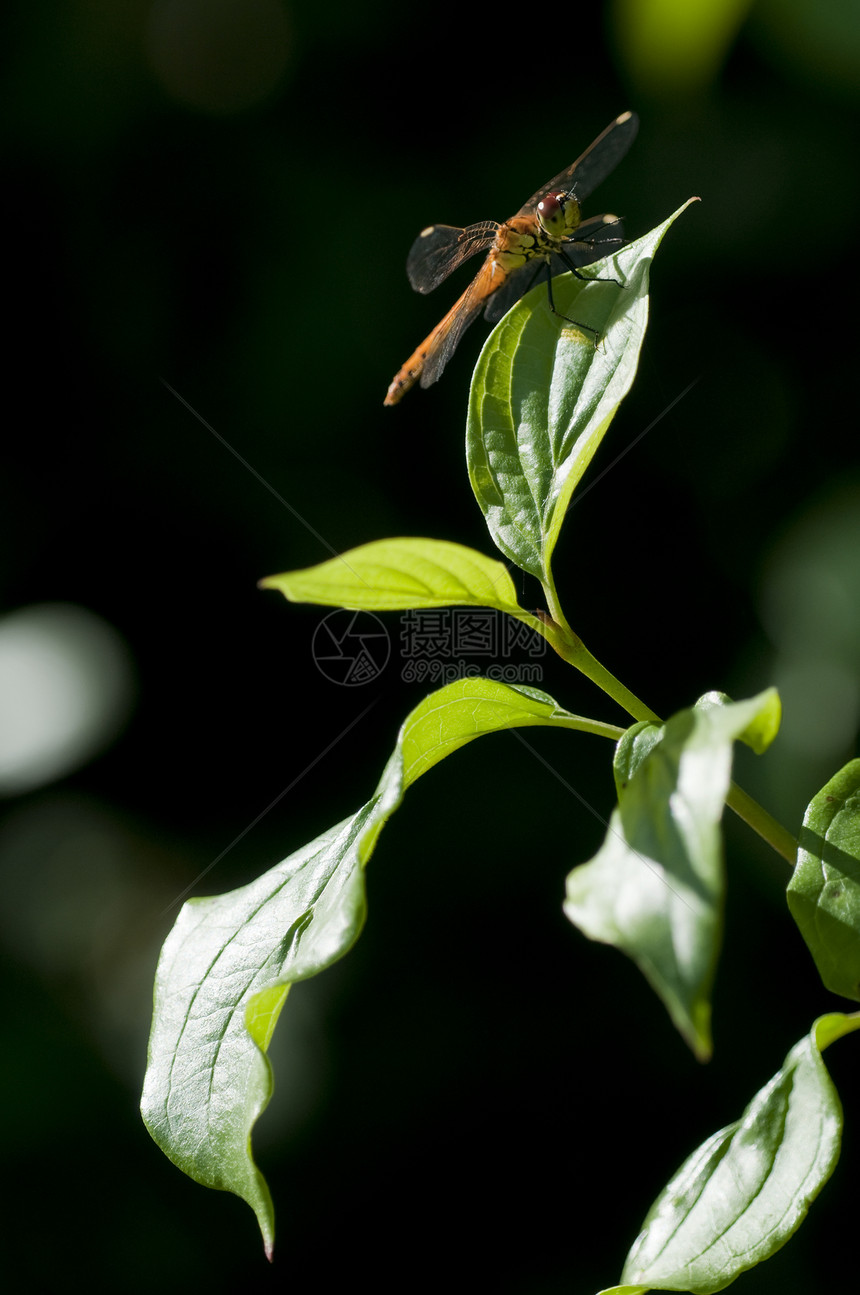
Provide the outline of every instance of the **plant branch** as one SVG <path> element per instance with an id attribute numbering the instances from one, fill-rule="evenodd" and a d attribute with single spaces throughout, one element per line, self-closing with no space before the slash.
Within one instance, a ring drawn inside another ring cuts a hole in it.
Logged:
<path id="1" fill-rule="evenodd" d="M 740 787 L 732 781 L 726 801 L 729 807 L 793 867 L 796 862 L 798 843 L 791 833 Z"/>
<path id="2" fill-rule="evenodd" d="M 581 672 L 637 720 L 647 720 L 659 723 L 661 718 L 639 699 L 593 656 L 576 633 L 572 630 L 563 613 L 550 575 L 544 585 L 544 591 L 552 620 L 551 624 L 545 623 L 545 633 L 550 644 L 563 660 Z"/>
<path id="3" fill-rule="evenodd" d="M 561 657 L 597 685 L 635 719 L 662 723 L 660 717 L 648 707 L 607 670 L 589 651 L 568 624 L 561 610 L 555 590 L 550 579 L 544 587 L 553 620 L 552 626 L 547 626 L 547 639 Z M 726 801 L 729 807 L 793 867 L 796 861 L 797 841 L 788 830 L 737 784 L 732 782 Z"/>

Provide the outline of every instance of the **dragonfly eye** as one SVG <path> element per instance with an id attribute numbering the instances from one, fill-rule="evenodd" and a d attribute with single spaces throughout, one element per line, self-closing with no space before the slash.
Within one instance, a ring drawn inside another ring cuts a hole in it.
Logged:
<path id="1" fill-rule="evenodd" d="M 564 208 L 565 194 L 549 194 L 537 204 L 537 216 L 540 223 L 545 232 L 554 236 L 559 236 L 565 232 L 566 224 Z"/>

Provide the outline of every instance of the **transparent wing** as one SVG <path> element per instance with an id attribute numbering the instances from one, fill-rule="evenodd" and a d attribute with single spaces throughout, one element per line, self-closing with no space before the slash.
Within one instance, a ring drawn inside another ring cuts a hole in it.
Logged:
<path id="1" fill-rule="evenodd" d="M 549 193 L 573 191 L 578 201 L 583 201 L 619 163 L 630 147 L 637 134 L 639 122 L 636 114 L 628 112 L 619 116 L 602 132 L 576 161 L 539 189 L 519 211 L 517 216 L 533 215 L 537 204 Z"/>
<path id="2" fill-rule="evenodd" d="M 565 252 L 576 266 L 589 264 L 618 250 L 625 242 L 623 222 L 620 217 L 610 214 L 602 214 L 581 222 L 575 231 L 575 238 L 564 243 Z"/>
<path id="3" fill-rule="evenodd" d="M 421 387 L 427 387 L 438 380 L 466 330 L 481 313 L 493 280 L 491 259 L 487 258 L 479 272 L 466 290 L 427 340 L 429 344 L 420 381 Z"/>
<path id="4" fill-rule="evenodd" d="M 458 266 L 478 252 L 490 248 L 499 227 L 497 222 L 486 221 L 474 224 L 464 229 L 445 225 L 434 225 L 422 231 L 414 242 L 407 259 L 407 272 L 412 289 L 424 294 L 429 293 L 450 275 Z"/>
<path id="5" fill-rule="evenodd" d="M 489 300 L 484 314 L 487 321 L 494 323 L 498 322 L 516 302 L 532 288 L 541 274 L 546 275 L 546 261 L 541 258 L 534 258 L 518 269 L 509 273 L 504 284 Z M 553 268 L 553 273 L 561 272 Z M 563 263 L 559 262 L 563 269 Z"/>

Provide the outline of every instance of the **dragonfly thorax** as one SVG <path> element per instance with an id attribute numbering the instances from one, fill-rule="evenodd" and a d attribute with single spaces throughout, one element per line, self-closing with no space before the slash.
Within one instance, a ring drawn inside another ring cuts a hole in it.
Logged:
<path id="1" fill-rule="evenodd" d="M 571 193 L 549 193 L 537 204 L 536 215 L 541 228 L 552 238 L 559 239 L 569 235 L 581 222 L 581 213 L 579 204 Z"/>
<path id="2" fill-rule="evenodd" d="M 491 261 L 508 273 L 522 266 L 535 257 L 548 260 L 568 237 L 578 222 L 568 226 L 562 218 L 558 233 L 546 229 L 536 215 L 513 217 L 500 226 L 490 256 Z"/>

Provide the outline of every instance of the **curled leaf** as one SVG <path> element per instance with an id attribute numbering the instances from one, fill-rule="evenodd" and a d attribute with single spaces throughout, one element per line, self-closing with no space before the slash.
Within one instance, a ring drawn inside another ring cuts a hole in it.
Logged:
<path id="1" fill-rule="evenodd" d="M 162 950 L 156 976 L 154 1009 L 141 1107 L 146 1127 L 166 1155 L 191 1177 L 207 1186 L 232 1191 L 247 1201 L 257 1216 L 267 1253 L 271 1254 L 274 1240 L 274 1211 L 268 1188 L 252 1157 L 251 1132 L 272 1094 L 273 1077 L 266 1051 L 291 986 L 322 971 L 347 952 L 360 933 L 366 913 L 364 867 L 386 822 L 400 803 L 407 787 L 442 759 L 481 735 L 529 725 L 550 725 L 608 734 L 612 727 L 571 715 L 540 690 L 514 688 L 487 678 L 462 679 L 426 697 L 405 720 L 374 796 L 361 809 L 247 885 L 223 895 L 189 900 L 184 904 Z"/>
<path id="2" fill-rule="evenodd" d="M 712 1136 L 691 1155 L 657 1198 L 625 1263 L 622 1281 L 642 1284 L 647 1289 L 686 1291 L 706 1295 L 726 1289 L 741 1273 L 775 1254 L 796 1230 L 838 1161 L 842 1126 L 841 1104 L 820 1053 L 838 1037 L 860 1028 L 860 1015 L 833 1014 L 817 1019 L 809 1034 L 791 1050 L 781 1068 L 753 1099 L 740 1119 Z"/>
<path id="3" fill-rule="evenodd" d="M 678 1029 L 701 1061 L 711 1056 L 710 993 L 721 940 L 725 881 L 720 818 L 730 784 L 732 744 L 773 711 L 775 691 L 771 690 L 737 704 L 711 695 L 661 725 L 645 722 L 632 726 L 618 743 L 614 764 L 619 803 L 597 856 L 572 871 L 567 878 L 565 913 L 589 938 L 615 945 L 634 959 L 664 1003 Z"/>

